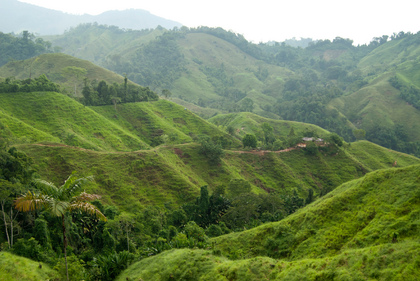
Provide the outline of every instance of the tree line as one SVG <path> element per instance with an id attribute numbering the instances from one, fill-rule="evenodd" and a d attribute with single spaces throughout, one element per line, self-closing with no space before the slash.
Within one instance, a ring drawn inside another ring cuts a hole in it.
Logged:
<path id="1" fill-rule="evenodd" d="M 51 42 L 45 41 L 41 38 L 35 38 L 35 36 L 27 31 L 23 31 L 22 33 L 16 36 L 12 34 L 7 34 L 0 32 L 0 66 L 4 65 L 10 61 L 17 60 L 23 60 L 40 55 L 41 54 L 53 52 L 58 50 L 52 48 Z"/>
<path id="2" fill-rule="evenodd" d="M 143 87 L 128 83 L 127 77 L 126 76 L 123 83 L 119 84 L 114 82 L 110 85 L 107 84 L 106 81 L 102 80 L 98 82 L 94 81 L 89 82 L 87 78 L 84 81 L 84 86 L 82 91 L 83 97 L 81 101 L 83 104 L 91 106 L 110 105 L 116 106 L 116 104 L 121 103 L 139 102 L 146 101 L 155 101 L 159 99 L 158 95 L 147 87 Z"/>
<path id="3" fill-rule="evenodd" d="M 0 93 L 6 93 L 27 92 L 50 91 L 56 92 L 60 92 L 60 87 L 57 83 L 52 82 L 47 78 L 45 74 L 44 74 L 34 79 L 29 78 L 20 80 L 20 79 L 11 78 L 7 78 L 2 82 L 0 82 Z"/>

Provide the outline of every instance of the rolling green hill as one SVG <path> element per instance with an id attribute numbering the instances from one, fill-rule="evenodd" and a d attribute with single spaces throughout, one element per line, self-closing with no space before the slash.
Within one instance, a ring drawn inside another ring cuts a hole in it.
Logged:
<path id="1" fill-rule="evenodd" d="M 100 207 L 111 215 L 109 224 L 78 226 L 86 219 L 69 221 L 73 226 L 70 236 L 74 254 L 88 262 L 96 262 L 96 256 L 108 254 L 91 252 L 105 247 L 117 253 L 129 248 L 138 257 L 155 254 L 173 245 L 168 232 L 185 236 L 188 207 L 200 200 L 205 185 L 213 195 L 235 180 L 249 185 L 254 195 L 272 195 L 283 203 L 295 195 L 301 200 L 314 197 L 316 201 L 282 220 L 210 240 L 213 250 L 172 250 L 134 265 L 119 278 L 154 280 L 187 279 L 253 280 L 267 277 L 288 280 L 318 280 L 340 278 L 398 279 L 400 275 L 409 278 L 418 272 L 419 257 L 415 250 L 418 246 L 418 173 L 420 160 L 413 156 L 390 150 L 367 141 L 349 142 L 337 147 L 328 145 L 330 132 L 313 124 L 280 120 L 269 108 L 279 101 L 273 91 L 281 90 L 282 108 L 310 120 L 324 120 L 325 124 L 345 124 L 343 132 L 359 127 L 371 132 L 386 123 L 400 133 L 397 145 L 416 142 L 416 132 L 404 135 L 397 122 L 407 122 L 407 130 L 416 128 L 416 109 L 404 104 L 391 84 L 392 73 L 370 75 L 368 83 L 345 93 L 340 88 L 344 82 L 336 79 L 322 88 L 311 74 L 289 70 L 283 66 L 267 64 L 265 57 L 253 49 L 202 31 L 149 38 L 142 43 L 147 47 L 127 52 L 143 62 L 131 70 L 136 71 L 141 67 L 150 71 L 134 77 L 140 81 L 149 81 L 157 90 L 172 85 L 181 85 L 180 92 L 170 88 L 174 95 L 189 100 L 190 104 L 199 96 L 195 109 L 212 101 L 220 104 L 207 112 L 220 113 L 206 121 L 187 108 L 166 100 L 126 103 L 103 106 L 84 106 L 61 92 L 0 93 L 0 137 L 31 157 L 36 176 L 60 185 L 74 170 L 83 175 L 93 175 L 97 182 L 86 190 L 102 196 Z M 87 69 L 86 79 L 120 83 L 125 79 L 92 63 L 61 54 L 48 54 L 25 61 L 12 62 L 0 68 L 0 76 L 27 78 L 44 73 L 71 92 L 75 82 L 61 71 L 64 67 L 73 66 Z M 325 146 L 307 144 L 307 148 L 286 147 L 282 150 L 250 150 L 241 148 L 241 138 L 248 133 L 257 135 L 261 144 L 265 144 L 269 128 L 273 137 L 286 145 L 293 134 L 299 143 L 305 135 L 327 139 Z M 218 162 L 212 162 L 203 152 L 203 135 L 226 144 Z M 346 52 L 329 52 L 327 57 L 346 63 L 352 51 L 350 47 Z M 417 76 L 407 69 L 396 74 L 401 81 L 408 83 Z M 221 114 L 227 101 L 235 105 L 234 113 Z M 186 221 L 171 225 L 174 216 L 183 212 Z M 58 254 L 61 237 L 51 231 Z M 33 232 L 30 226 L 24 226 L 23 235 L 28 239 Z M 252 227 L 262 223 L 262 219 L 254 224 L 240 225 L 240 229 Z M 133 226 L 123 225 L 125 216 L 129 217 Z M 46 218 L 45 225 L 53 226 L 54 218 Z M 105 268 L 99 268 L 91 276 L 98 276 Z M 318 54 L 326 51 L 321 48 L 310 51 Z M 176 57 L 175 61 L 166 65 L 166 59 Z M 314 76 L 327 74 L 317 69 Z M 302 79 L 293 79 L 296 73 L 302 74 Z M 161 58 L 160 51 L 171 51 Z M 378 119 L 386 121 L 379 124 L 372 122 Z M 312 77 L 312 82 L 305 83 L 307 77 Z M 198 80 L 201 90 L 194 88 Z M 4 150 L 3 157 L 12 157 Z M 109 50 L 118 51 L 117 44 Z M 154 71 L 165 71 L 163 76 Z M 81 85 L 79 76 L 76 88 Z M 293 99 L 296 92 L 301 97 Z"/>
<path id="2" fill-rule="evenodd" d="M 84 106 L 70 98 L 61 94 L 49 92 L 42 92 L 34 93 L 29 93 L 0 94 L 0 99 L 2 118 L 0 119 L 1 123 L 11 131 L 15 142 L 53 142 L 66 144 L 94 150 L 133 150 L 150 147 L 141 138 L 115 124 L 89 108 Z"/>
<path id="3" fill-rule="evenodd" d="M 244 112 L 240 113 L 220 114 L 207 120 L 216 125 L 224 127 L 233 127 L 236 131 L 236 135 L 242 137 L 247 133 L 259 136 L 263 136 L 262 126 L 263 122 L 269 124 L 273 129 L 273 133 L 276 138 L 287 137 L 292 127 L 296 135 L 302 136 L 316 135 L 322 137 L 328 136 L 329 132 L 315 125 L 300 122 L 279 120 L 270 119 L 251 113 Z"/>
<path id="4" fill-rule="evenodd" d="M 313 125 L 290 121 L 271 120 L 251 113 L 243 113 L 217 116 L 211 120 L 220 127 L 211 124 L 178 105 L 164 100 L 153 102 L 127 103 L 114 106 L 99 106 L 87 107 L 62 94 L 49 92 L 0 94 L 1 114 L 0 121 L 12 144 L 19 144 L 19 148 L 33 158 L 39 174 L 44 178 L 60 184 L 73 170 L 96 176 L 98 192 L 103 195 L 107 203 L 116 205 L 127 210 L 134 207 L 140 209 L 145 205 L 156 204 L 162 205 L 166 202 L 182 203 L 194 199 L 202 185 L 209 185 L 210 190 L 233 179 L 243 179 L 249 182 L 256 193 L 274 192 L 286 194 L 296 190 L 301 197 L 305 198 L 311 188 L 317 195 L 324 194 L 345 182 L 359 177 L 367 172 L 396 165 L 400 167 L 418 163 L 417 158 L 384 149 L 367 142 L 356 142 L 332 153 L 327 151 L 309 156 L 303 149 L 281 152 L 265 152 L 241 151 L 240 140 L 245 133 L 261 133 L 262 124 L 266 123 L 272 126 L 276 137 L 286 139 L 292 128 L 296 134 L 304 137 L 308 132 L 325 138 L 330 133 Z M 200 146 L 196 143 L 202 135 L 224 138 L 230 142 L 231 150 L 226 150 L 219 165 L 212 164 L 200 152 Z M 232 136 L 219 129 L 232 125 L 236 130 Z"/>
<path id="5" fill-rule="evenodd" d="M 231 137 L 211 124 L 178 105 L 164 100 L 153 102 L 127 103 L 115 106 L 99 106 L 87 107 L 64 95 L 58 93 L 44 92 L 0 94 L 1 114 L 0 122 L 10 130 L 16 143 L 27 142 L 56 142 L 88 149 L 104 151 L 130 151 L 148 148 L 165 142 L 174 144 L 179 143 L 189 143 L 200 135 L 220 136 Z M 238 145 L 238 141 L 231 140 Z"/>
<path id="6" fill-rule="evenodd" d="M 56 53 L 52 54 L 47 54 L 21 61 L 13 61 L 1 67 L 0 68 L 0 77 L 14 77 L 18 79 L 25 79 L 37 77 L 44 74 L 53 82 L 57 83 L 71 95 L 73 95 L 75 86 L 77 87 L 76 96 L 80 98 L 83 85 L 84 78 L 87 78 L 89 82 L 94 80 L 98 81 L 103 80 L 110 84 L 115 83 L 121 83 L 124 81 L 124 77 L 106 69 L 100 67 L 91 62 L 60 53 Z M 85 70 L 86 74 L 75 79 L 69 75 L 65 74 L 65 67 L 77 67 Z"/>
<path id="7" fill-rule="evenodd" d="M 135 279 L 150 280 L 258 280 L 266 279 L 279 280 L 415 280 L 420 270 L 420 257 L 418 252 L 419 202 L 419 165 L 400 169 L 382 170 L 370 173 L 359 179 L 345 183 L 327 195 L 279 222 L 271 223 L 246 231 L 220 236 L 211 240 L 213 250 L 171 250 L 134 264 L 121 274 L 117 280 Z"/>
<path id="8" fill-rule="evenodd" d="M 71 171 L 81 171 L 96 178 L 96 186 L 93 191 L 102 195 L 104 203 L 113 204 L 124 210 L 134 212 L 150 204 L 161 205 L 171 202 L 177 205 L 195 199 L 201 186 L 208 185 L 210 190 L 227 183 L 232 179 L 244 179 L 250 183 L 253 191 L 257 193 L 276 192 L 280 195 L 287 195 L 295 189 L 300 197 L 306 198 L 309 189 L 314 190 L 316 196 L 326 193 L 342 183 L 358 178 L 373 170 L 392 167 L 396 160 L 399 167 L 420 163 L 417 158 L 382 148 L 368 142 L 357 142 L 333 155 L 309 156 L 302 150 L 279 153 L 257 153 L 226 150 L 220 165 L 212 165 L 199 151 L 199 146 L 195 144 L 168 146 L 161 146 L 152 150 L 144 150 L 132 152 L 98 152 L 62 145 L 48 143 L 19 145 L 17 147 L 33 159 L 38 172 L 42 177 L 58 183 L 63 182 Z"/>

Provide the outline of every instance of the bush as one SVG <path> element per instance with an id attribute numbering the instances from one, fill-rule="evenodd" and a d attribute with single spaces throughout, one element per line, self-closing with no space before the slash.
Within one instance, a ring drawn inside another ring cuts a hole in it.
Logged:
<path id="1" fill-rule="evenodd" d="M 207 235 L 206 237 L 204 229 L 197 225 L 194 221 L 189 221 L 191 222 L 188 222 L 184 229 L 184 231 L 188 238 L 191 238 L 200 242 L 203 242 L 207 240 Z"/>
<path id="2" fill-rule="evenodd" d="M 68 268 L 69 280 L 73 280 L 76 281 L 81 280 L 85 280 L 87 276 L 83 261 L 78 259 L 76 256 L 68 256 L 67 259 Z M 62 279 L 62 280 L 66 280 L 66 272 L 65 259 L 61 258 L 58 262 L 54 268 L 60 275 Z"/>
<path id="3" fill-rule="evenodd" d="M 255 148 L 257 147 L 257 139 L 255 135 L 251 134 L 247 134 L 243 137 L 242 142 L 244 147 L 248 147 Z"/>
<path id="4" fill-rule="evenodd" d="M 111 254 L 99 256 L 98 258 L 94 260 L 94 267 L 96 267 L 97 276 L 95 276 L 94 280 L 98 280 L 107 281 L 113 280 L 124 270 L 134 261 L 134 255 L 126 251 L 124 251 L 117 253 L 115 252 Z M 70 272 L 70 267 L 69 270 Z M 82 279 L 77 279 L 80 280 Z"/>
<path id="5" fill-rule="evenodd" d="M 53 263 L 54 256 L 54 252 L 48 247 L 44 250 L 44 249 L 35 238 L 31 237 L 30 239 L 24 239 L 22 238 L 17 240 L 14 244 L 12 250 L 13 253 L 36 261 L 40 261 L 49 263 Z"/>
<path id="6" fill-rule="evenodd" d="M 199 152 L 207 158 L 211 164 L 217 164 L 221 161 L 221 157 L 225 154 L 220 144 L 215 144 L 212 140 L 208 139 L 201 141 L 201 146 Z"/>
<path id="7" fill-rule="evenodd" d="M 220 226 L 213 224 L 207 228 L 205 232 L 207 236 L 211 237 L 215 237 L 219 236 L 223 234 L 223 232 Z"/>

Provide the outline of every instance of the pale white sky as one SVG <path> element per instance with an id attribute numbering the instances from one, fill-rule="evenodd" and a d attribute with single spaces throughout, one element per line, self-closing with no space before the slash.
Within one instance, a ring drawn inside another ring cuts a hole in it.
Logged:
<path id="1" fill-rule="evenodd" d="M 417 0 L 401 0 L 397 1 L 381 0 L 255 0 L 213 0 L 209 1 L 187 0 L 120 0 L 114 1 L 100 0 L 20 0 L 19 1 L 73 14 L 87 14 L 96 15 L 109 10 L 121 10 L 133 8 L 146 10 L 158 16 L 179 22 L 188 27 L 206 26 L 223 28 L 244 35 L 246 39 L 254 42 L 281 41 L 292 38 L 333 39 L 338 36 L 352 39 L 357 44 L 369 43 L 373 37 L 388 35 L 402 31 L 416 33 L 420 30 L 419 12 L 420 4 Z"/>

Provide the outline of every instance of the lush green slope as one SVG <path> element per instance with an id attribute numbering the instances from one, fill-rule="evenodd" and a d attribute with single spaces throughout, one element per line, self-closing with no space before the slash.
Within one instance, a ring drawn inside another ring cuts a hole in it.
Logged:
<path id="1" fill-rule="evenodd" d="M 116 280 L 135 280 L 140 277 L 143 281 L 155 280 L 159 281 L 170 280 L 274 280 L 406 280 L 417 280 L 420 260 L 418 254 L 419 243 L 413 242 L 403 242 L 396 244 L 389 244 L 370 247 L 365 249 L 349 250 L 331 257 L 312 259 L 305 259 L 289 262 L 266 257 L 256 257 L 247 259 L 231 260 L 223 256 L 214 255 L 214 251 L 184 249 L 167 251 L 159 255 L 145 259 L 131 266 L 120 275 Z"/>
<path id="2" fill-rule="evenodd" d="M 267 90 L 277 87 L 283 82 L 285 78 L 293 75 L 293 72 L 278 66 L 270 65 L 251 56 L 245 53 L 236 46 L 224 40 L 208 34 L 202 33 L 192 33 L 186 35 L 178 40 L 181 51 L 187 63 L 185 74 L 173 83 L 173 91 L 175 95 L 180 96 L 185 100 L 198 104 L 205 107 L 218 108 L 226 110 L 226 106 L 219 104 L 237 102 L 239 107 L 242 100 L 248 97 L 254 102 L 253 112 L 271 117 L 278 118 L 275 114 L 268 114 L 263 108 L 276 102 L 276 98 L 266 94 Z M 242 94 L 239 96 L 229 96 L 229 89 L 235 89 Z M 258 78 L 258 72 L 263 70 L 267 71 L 268 75 L 264 78 Z"/>
<path id="3" fill-rule="evenodd" d="M 417 158 L 385 149 L 367 142 L 359 142 L 333 155 L 308 155 L 302 150 L 278 153 L 245 153 L 227 150 L 220 165 L 210 164 L 204 156 L 199 153 L 199 144 L 178 145 L 167 147 L 163 146 L 150 150 L 131 152 L 118 152 L 112 153 L 88 151 L 60 145 L 21 145 L 17 147 L 34 159 L 38 173 L 43 177 L 59 184 L 73 171 L 78 171 L 95 176 L 97 185 L 94 191 L 102 195 L 105 203 L 113 203 L 123 209 L 134 212 L 146 205 L 155 204 L 162 205 L 167 202 L 181 204 L 196 197 L 201 186 L 208 185 L 211 191 L 218 185 L 225 185 L 232 179 L 243 179 L 251 183 L 253 191 L 258 193 L 275 191 L 284 195 L 296 190 L 301 197 L 306 198 L 309 189 L 313 189 L 316 195 L 326 193 L 342 183 L 362 176 L 369 171 L 393 166 L 395 159 L 400 167 L 420 163 Z"/>
<path id="4" fill-rule="evenodd" d="M 125 130 L 121 127 L 113 123 L 89 108 L 84 106 L 72 99 L 59 93 L 45 92 L 39 92 L 37 93 L 26 93 L 0 94 L 1 113 L 1 117 L 0 121 L 9 128 L 17 142 L 37 142 L 44 141 L 61 142 L 70 145 L 97 150 L 135 150 L 148 147 L 148 145 L 137 136 Z"/>
<path id="5" fill-rule="evenodd" d="M 102 106 L 90 107 L 95 111 L 108 119 L 117 125 L 135 134 L 149 144 L 172 143 L 189 143 L 196 139 L 199 135 L 218 136 L 224 136 L 233 141 L 236 146 L 240 143 L 235 141 L 223 131 L 219 129 L 215 126 L 175 103 L 164 100 L 160 100 L 156 102 L 132 103 L 117 105 L 116 109 L 112 106 Z"/>
<path id="6" fill-rule="evenodd" d="M 58 273 L 53 270 L 47 265 L 44 263 L 36 262 L 26 258 L 22 257 L 16 256 L 7 252 L 2 251 L 0 254 L 0 280 L 15 281 L 28 281 L 51 280 L 57 280 L 54 278 L 59 278 Z"/>
<path id="7" fill-rule="evenodd" d="M 324 137 L 331 133 L 323 129 L 318 126 L 306 123 L 290 121 L 276 120 L 262 117 L 256 114 L 243 112 L 243 113 L 220 114 L 209 119 L 209 122 L 213 123 L 219 126 L 228 127 L 232 127 L 235 129 L 238 136 L 242 137 L 246 134 L 254 134 L 260 137 L 263 136 L 262 124 L 265 123 L 269 124 L 273 129 L 273 133 L 276 138 L 282 137 L 284 138 L 288 136 L 292 128 L 296 136 L 303 136 L 316 135 L 320 137 Z"/>
<path id="8" fill-rule="evenodd" d="M 420 51 L 418 35 L 402 34 L 399 38 L 389 41 L 373 50 L 360 61 L 357 67 L 369 82 L 365 87 L 333 100 L 329 104 L 341 112 L 358 128 L 364 129 L 368 140 L 390 148 L 418 155 L 420 114 L 416 104 L 419 100 L 417 95 L 412 96 L 410 100 L 404 97 L 401 89 L 394 88 L 390 82 L 390 78 L 396 76 L 401 83 L 408 87 L 414 87 L 418 92 L 419 86 L 420 70 L 418 66 L 418 55 Z"/>
<path id="9" fill-rule="evenodd" d="M 366 86 L 352 94 L 341 97 L 331 102 L 331 104 L 349 118 L 357 127 L 365 130 L 368 139 L 380 144 L 397 149 L 398 144 L 391 142 L 417 142 L 420 138 L 419 127 L 420 111 L 399 97 L 399 91 L 391 86 L 388 80 L 392 74 L 386 74 L 374 80 Z M 391 131 L 393 135 L 386 135 L 386 131 Z"/>
<path id="10" fill-rule="evenodd" d="M 172 250 L 134 264 L 121 275 L 118 280 L 141 278 L 143 280 L 260 280 L 264 279 L 277 280 L 416 280 L 420 271 L 419 240 L 418 236 L 419 226 L 420 199 L 419 187 L 420 165 L 399 169 L 390 169 L 373 172 L 361 178 L 344 184 L 325 196 L 279 222 L 271 223 L 243 232 L 229 234 L 212 239 L 213 251 L 195 250 Z"/>
<path id="11" fill-rule="evenodd" d="M 60 84 L 69 94 L 74 94 L 75 82 L 77 87 L 76 95 L 80 98 L 83 85 L 84 78 L 87 78 L 89 82 L 94 80 L 98 81 L 103 80 L 110 84 L 114 82 L 119 83 L 124 83 L 124 77 L 106 69 L 99 67 L 91 62 L 60 53 L 55 54 L 47 54 L 21 61 L 13 61 L 1 67 L 0 68 L 0 76 L 5 77 L 14 77 L 20 79 L 34 78 L 44 74 L 53 82 Z M 72 76 L 65 74 L 64 69 L 67 67 L 78 67 L 86 70 L 86 74 L 79 77 L 75 81 Z"/>
<path id="12" fill-rule="evenodd" d="M 88 149 L 114 151 L 129 151 L 147 148 L 151 145 L 155 146 L 164 143 L 181 143 L 192 142 L 194 138 L 203 134 L 211 136 L 223 136 L 235 142 L 229 135 L 182 107 L 171 102 L 162 100 L 155 102 L 129 103 L 112 106 L 102 106 L 86 107 L 62 94 L 48 92 L 46 93 L 28 93 L 0 94 L 1 109 L 0 114 L 0 121 L 13 133 L 15 142 L 59 142 Z M 236 145 L 240 144 L 236 141 Z"/>

